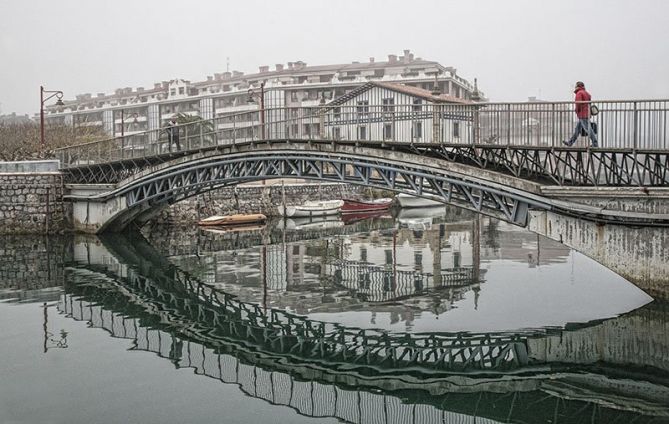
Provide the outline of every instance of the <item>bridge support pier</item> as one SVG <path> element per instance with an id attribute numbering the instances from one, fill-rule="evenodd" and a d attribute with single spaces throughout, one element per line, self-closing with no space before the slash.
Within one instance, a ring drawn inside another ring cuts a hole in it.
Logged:
<path id="1" fill-rule="evenodd" d="M 102 184 L 98 185 L 84 184 L 73 184 L 68 186 L 70 194 L 66 197 L 71 197 L 72 207 L 72 223 L 74 231 L 94 234 L 100 232 L 108 221 L 109 223 L 112 217 L 127 208 L 126 197 L 122 196 L 113 197 L 108 199 L 95 197 L 114 189 L 114 185 Z"/>
<path id="2" fill-rule="evenodd" d="M 659 299 L 669 299 L 669 239 L 669 227 L 637 227 L 599 223 L 557 214 L 549 211 L 534 211 L 529 212 L 527 229 L 560 242 L 591 258 L 617 273 L 636 285 L 650 295 Z"/>

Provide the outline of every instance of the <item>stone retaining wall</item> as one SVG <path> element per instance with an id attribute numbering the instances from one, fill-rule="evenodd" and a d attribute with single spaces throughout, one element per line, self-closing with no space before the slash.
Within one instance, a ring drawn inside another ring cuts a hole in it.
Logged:
<path id="1" fill-rule="evenodd" d="M 63 202 L 63 178 L 59 172 L 20 172 L 16 173 L 0 173 L 0 234 L 34 234 L 59 233 L 67 228 L 67 208 Z"/>
<path id="2" fill-rule="evenodd" d="M 71 249 L 71 239 L 64 236 L 47 237 L 43 236 L 27 235 L 12 236 L 4 235 L 0 238 L 0 299 L 12 298 L 16 296 L 40 296 L 47 300 L 49 294 L 36 292 L 45 288 L 62 286 L 64 282 L 64 264 L 72 259 Z M 24 291 L 37 291 L 34 293 L 16 293 L 17 290 Z"/>

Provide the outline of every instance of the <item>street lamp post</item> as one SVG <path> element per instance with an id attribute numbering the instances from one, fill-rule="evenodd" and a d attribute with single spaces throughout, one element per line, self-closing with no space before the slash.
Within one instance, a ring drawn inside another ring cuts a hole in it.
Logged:
<path id="1" fill-rule="evenodd" d="M 260 82 L 260 92 L 259 94 L 255 92 L 251 89 L 248 90 L 248 103 L 254 103 L 254 96 L 259 97 L 260 114 L 261 136 L 264 141 L 265 137 L 265 112 L 264 97 L 264 93 L 265 81 Z"/>
<path id="2" fill-rule="evenodd" d="M 57 97 L 56 106 L 64 106 L 62 99 L 63 95 L 63 91 L 53 91 L 45 90 L 43 86 L 40 86 L 40 149 L 43 154 L 45 147 L 44 119 L 44 103 L 55 96 Z M 44 94 L 50 94 L 48 97 L 44 98 Z"/>

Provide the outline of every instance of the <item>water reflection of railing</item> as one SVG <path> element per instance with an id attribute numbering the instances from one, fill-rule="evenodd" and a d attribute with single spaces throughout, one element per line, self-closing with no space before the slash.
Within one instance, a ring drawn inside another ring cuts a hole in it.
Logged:
<path id="1" fill-rule="evenodd" d="M 271 370 L 245 363 L 234 355 L 221 353 L 200 343 L 179 338 L 172 333 L 158 329 L 148 327 L 139 319 L 124 316 L 72 295 L 65 295 L 59 305 L 60 310 L 77 320 L 90 322 L 93 327 L 105 329 L 114 337 L 133 340 L 136 349 L 155 353 L 159 356 L 170 360 L 178 367 L 195 369 L 196 374 L 210 377 L 229 384 L 237 384 L 248 395 L 265 400 L 274 405 L 286 406 L 294 409 L 300 414 L 311 417 L 332 417 L 355 423 L 381 423 L 404 422 L 437 423 L 461 423 L 470 422 L 472 416 L 450 411 L 428 404 L 412 404 L 399 397 L 322 383 L 317 381 L 299 381 L 288 373 Z M 484 424 L 498 422 L 477 416 L 476 422 Z"/>
<path id="2" fill-rule="evenodd" d="M 666 406 L 586 388 L 588 382 L 597 383 L 601 377 L 579 370 L 577 380 L 561 382 L 565 376 L 539 377 L 474 378 L 469 380 L 460 376 L 453 380 L 441 378 L 415 379 L 411 373 L 377 378 L 368 374 L 359 374 L 352 368 L 329 371 L 293 362 L 287 357 L 259 353 L 245 343 L 232 344 L 222 337 L 219 331 L 193 310 L 190 317 L 178 315 L 178 311 L 147 304 L 142 308 L 139 303 L 128 302 L 128 295 L 136 301 L 141 300 L 122 288 L 123 293 L 103 290 L 89 283 L 73 285 L 71 292 L 63 296 L 58 308 L 76 320 L 87 321 L 92 327 L 104 329 L 114 337 L 133 340 L 133 350 L 152 352 L 173 362 L 175 366 L 192 368 L 196 373 L 238 386 L 250 396 L 264 400 L 274 405 L 287 406 L 308 417 L 332 417 L 354 423 L 380 423 L 411 422 L 434 423 L 553 422 L 580 422 L 603 423 L 617 422 L 656 423 L 669 416 Z M 578 400 L 584 396 L 589 400 Z"/>

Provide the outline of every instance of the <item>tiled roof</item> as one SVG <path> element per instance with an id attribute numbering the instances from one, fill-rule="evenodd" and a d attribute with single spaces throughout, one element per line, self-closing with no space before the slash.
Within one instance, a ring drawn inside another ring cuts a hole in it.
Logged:
<path id="1" fill-rule="evenodd" d="M 443 94 L 436 96 L 430 91 L 428 90 L 399 83 L 385 82 L 371 81 L 353 90 L 348 93 L 333 100 L 328 104 L 333 105 L 342 104 L 364 92 L 369 90 L 374 87 L 379 87 L 388 89 L 400 93 L 415 97 L 421 98 L 434 103 L 473 103 L 470 101 Z"/>

